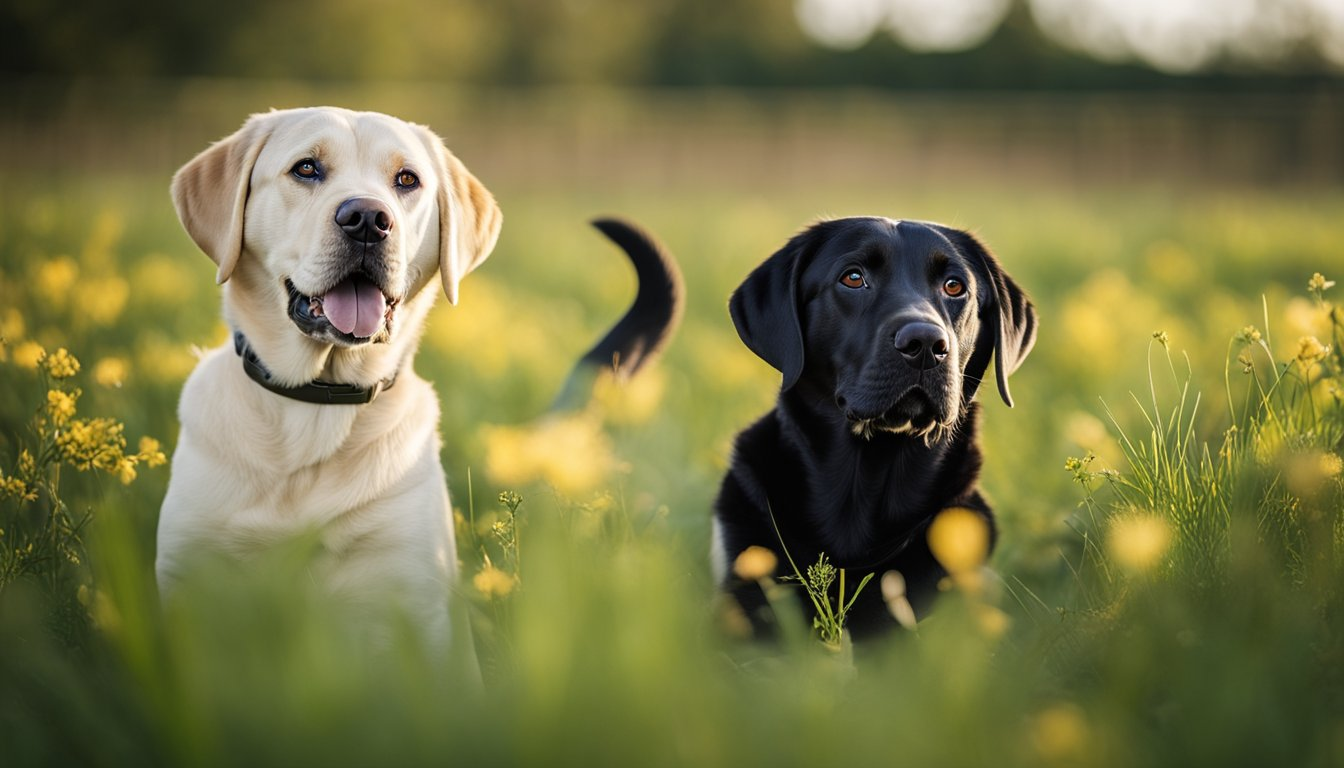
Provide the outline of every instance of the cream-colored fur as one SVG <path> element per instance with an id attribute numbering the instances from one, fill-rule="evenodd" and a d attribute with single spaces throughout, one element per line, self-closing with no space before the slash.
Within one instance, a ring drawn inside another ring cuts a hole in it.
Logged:
<path id="1" fill-rule="evenodd" d="M 429 130 L 381 114 L 315 107 L 254 115 L 239 131 L 208 148 L 180 170 L 172 182 L 173 199 L 186 232 L 217 263 L 225 317 L 231 328 L 242 332 L 276 383 L 292 387 L 314 380 L 368 386 L 396 374 L 395 385 L 366 406 L 308 404 L 269 392 L 247 377 L 231 342 L 206 353 L 185 384 L 179 407 L 181 429 L 159 523 L 156 570 L 161 591 L 168 595 L 197 552 L 207 549 L 241 557 L 289 537 L 316 532 L 325 553 L 318 576 L 336 594 L 376 606 L 399 605 L 413 612 L 432 641 L 448 640 L 448 595 L 456 570 L 452 516 L 443 472 L 439 463 L 438 402 L 432 387 L 411 369 L 425 317 L 441 288 L 455 304 L 460 280 L 490 254 L 502 219 L 493 197 Z M 397 299 L 395 321 L 381 338 L 360 343 L 333 342 L 302 333 L 289 316 L 288 278 L 303 295 L 319 295 L 340 269 L 342 232 L 333 219 L 338 205 L 352 197 L 377 197 L 391 209 L 395 224 L 381 251 L 390 295 Z M 318 158 L 326 174 L 320 182 L 297 180 L 290 170 L 304 158 Z M 402 170 L 414 171 L 421 183 L 411 192 L 394 186 Z"/>

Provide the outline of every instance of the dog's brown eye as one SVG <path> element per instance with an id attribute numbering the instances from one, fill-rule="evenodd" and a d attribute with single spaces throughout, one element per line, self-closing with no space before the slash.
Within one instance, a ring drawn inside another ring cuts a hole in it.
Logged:
<path id="1" fill-rule="evenodd" d="M 304 179 L 315 179 L 319 177 L 320 173 L 319 169 L 315 161 L 311 159 L 305 159 L 299 161 L 292 167 L 291 172 L 294 176 Z"/>
<path id="2" fill-rule="evenodd" d="M 965 284 L 960 280 L 956 278 L 948 278 L 943 285 L 943 292 L 950 297 L 957 297 L 961 295 L 965 292 Z"/>
<path id="3" fill-rule="evenodd" d="M 866 286 L 863 273 L 857 269 L 852 269 L 845 272 L 840 281 L 843 286 L 853 289 L 858 289 Z"/>
<path id="4" fill-rule="evenodd" d="M 402 170 L 397 175 L 395 181 L 396 186 L 405 189 L 412 189 L 419 186 L 420 181 L 417 175 L 410 171 L 406 170 Z"/>

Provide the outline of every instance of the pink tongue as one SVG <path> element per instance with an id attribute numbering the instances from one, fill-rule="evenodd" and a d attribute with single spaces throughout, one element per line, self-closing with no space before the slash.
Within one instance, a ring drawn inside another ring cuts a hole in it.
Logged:
<path id="1" fill-rule="evenodd" d="M 363 277 L 352 276 L 335 287 L 322 298 L 323 312 L 331 324 L 344 333 L 363 338 L 370 337 L 378 331 L 383 321 L 386 308 L 385 297 L 379 289 Z"/>

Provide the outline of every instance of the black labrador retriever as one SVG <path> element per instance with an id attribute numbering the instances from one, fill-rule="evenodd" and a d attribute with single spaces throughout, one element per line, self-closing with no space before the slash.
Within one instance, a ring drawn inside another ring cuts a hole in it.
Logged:
<path id="1" fill-rule="evenodd" d="M 973 235 L 942 225 L 877 218 L 848 218 L 818 223 L 796 236 L 751 273 L 730 299 L 730 313 L 743 343 L 784 375 L 776 408 L 737 436 L 733 460 L 715 504 L 714 556 L 722 587 L 735 596 L 759 631 L 771 623 L 758 583 L 737 581 L 729 565 L 750 545 L 765 547 L 778 555 L 778 576 L 792 575 L 780 541 L 801 569 L 824 554 L 856 584 L 867 573 L 901 572 L 916 615 L 924 615 L 945 572 L 930 551 L 925 533 L 934 516 L 947 507 L 964 507 L 982 514 L 993 532 L 992 512 L 976 487 L 982 457 L 976 444 L 978 407 L 972 400 L 993 356 L 1000 394 L 1012 406 L 1006 377 L 1020 365 L 1035 342 L 1036 318 L 1032 303 L 991 254 Z M 848 622 L 855 637 L 895 624 L 875 583 L 856 601 Z"/>

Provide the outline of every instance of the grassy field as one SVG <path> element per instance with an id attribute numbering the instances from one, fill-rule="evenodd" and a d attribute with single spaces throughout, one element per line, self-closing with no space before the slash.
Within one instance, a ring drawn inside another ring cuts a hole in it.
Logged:
<path id="1" fill-rule="evenodd" d="M 908 179 L 867 168 L 759 183 L 709 159 L 645 185 L 631 169 L 612 166 L 613 184 L 526 172 L 499 155 L 458 150 L 502 202 L 506 225 L 495 255 L 464 283 L 460 306 L 435 309 L 416 364 L 443 400 L 443 459 L 460 519 L 461 598 L 472 620 L 484 683 L 432 663 L 409 640 L 372 654 L 303 576 L 311 541 L 239 566 L 206 567 L 177 611 L 160 614 L 152 580 L 153 532 L 167 477 L 142 434 L 174 447 L 177 393 L 199 347 L 224 341 L 212 266 L 179 229 L 166 194 L 167 176 L 186 156 L 86 167 L 58 157 L 5 171 L 0 221 L 0 478 L 28 477 L 35 499 L 0 490 L 0 759 L 6 764 L 411 764 L 469 760 L 493 764 L 680 765 L 803 764 L 1338 765 L 1344 762 L 1344 507 L 1340 288 L 1307 281 L 1344 275 L 1344 193 L 1336 186 L 1264 186 L 1189 179 L 1108 181 L 992 171 L 943 175 L 937 162 Z M 985 488 L 1000 514 L 1002 537 L 980 589 L 953 588 L 919 629 L 846 656 L 801 635 L 767 649 L 736 641 L 713 601 L 707 558 L 709 511 L 734 433 L 770 406 L 779 376 L 740 345 L 726 314 L 726 298 L 747 271 L 815 217 L 864 213 L 936 220 L 975 229 L 1039 305 L 1042 335 L 1014 382 L 1015 410 L 985 397 Z M 617 317 L 634 290 L 624 259 L 583 222 L 606 213 L 626 214 L 657 232 L 683 262 L 689 303 L 683 327 L 656 368 L 570 422 L 532 429 L 575 358 Z M 135 473 L 78 469 L 56 443 L 61 393 L 77 389 L 77 417 L 110 416 L 122 424 Z M 47 522 L 81 523 L 75 545 L 59 549 Z M 794 142 L 803 155 L 845 144 L 844 133 Z M 82 362 L 78 374 L 52 379 L 59 347 Z M 722 160 L 751 138 L 727 135 L 716 151 Z M 233 118 L 205 127 L 199 144 L 236 127 Z M 506 490 L 522 496 L 514 516 L 499 498 Z M 41 466 L 25 476 L 23 449 Z"/>

